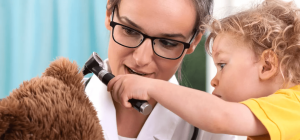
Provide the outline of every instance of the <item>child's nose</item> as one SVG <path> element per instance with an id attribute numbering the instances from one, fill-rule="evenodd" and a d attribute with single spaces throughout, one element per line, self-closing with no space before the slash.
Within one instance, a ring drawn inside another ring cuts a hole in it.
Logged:
<path id="1" fill-rule="evenodd" d="M 153 55 L 152 44 L 151 39 L 146 39 L 140 46 L 135 49 L 133 53 L 133 57 L 136 62 L 137 65 L 143 67 L 141 66 L 145 66 L 147 65 L 152 61 L 153 61 L 152 59 Z"/>
<path id="2" fill-rule="evenodd" d="M 211 81 L 211 86 L 215 87 L 218 86 L 219 82 L 217 78 L 216 79 L 216 75 Z"/>

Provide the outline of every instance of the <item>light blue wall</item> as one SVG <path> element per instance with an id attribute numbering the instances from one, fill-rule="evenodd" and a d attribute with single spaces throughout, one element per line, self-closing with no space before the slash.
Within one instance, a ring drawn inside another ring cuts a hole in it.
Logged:
<path id="1" fill-rule="evenodd" d="M 104 25 L 105 12 L 106 4 L 106 0 L 0 0 L 0 98 L 3 98 L 9 95 L 12 90 L 18 88 L 21 83 L 34 77 L 41 76 L 42 72 L 47 68 L 50 62 L 61 56 L 66 57 L 77 62 L 81 68 L 94 50 L 96 52 L 103 58 L 107 58 L 107 49 L 109 34 Z"/>

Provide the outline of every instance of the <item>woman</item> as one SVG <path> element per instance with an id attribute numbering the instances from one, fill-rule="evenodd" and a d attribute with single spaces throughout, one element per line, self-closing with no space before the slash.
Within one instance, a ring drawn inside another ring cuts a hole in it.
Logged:
<path id="1" fill-rule="evenodd" d="M 189 54 L 193 52 L 200 41 L 204 31 L 199 28 L 206 16 L 210 14 L 212 3 L 211 1 L 197 0 L 198 1 L 186 0 L 143 0 L 142 2 L 139 0 L 108 0 L 105 23 L 106 28 L 111 31 L 108 52 L 107 69 L 115 75 L 131 74 L 135 74 L 147 77 L 169 81 L 177 85 L 178 83 L 174 75 L 180 65 L 185 54 Z M 104 131 L 105 138 L 111 140 L 152 140 L 156 139 L 163 140 L 184 140 L 191 139 L 193 133 L 194 127 L 189 124 L 185 121 L 153 100 L 148 101 L 154 108 L 150 115 L 144 116 L 134 109 L 129 110 L 112 100 L 110 93 L 107 92 L 106 86 L 99 81 L 94 75 L 86 88 L 86 92 L 97 111 L 99 119 Z M 234 139 L 234 136 L 216 134 L 200 131 L 198 139 L 207 140 L 218 140 L 216 139 L 229 140 Z"/>

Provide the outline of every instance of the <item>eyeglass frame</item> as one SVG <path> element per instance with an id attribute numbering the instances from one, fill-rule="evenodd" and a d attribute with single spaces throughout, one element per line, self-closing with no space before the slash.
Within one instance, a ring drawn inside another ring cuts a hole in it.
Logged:
<path id="1" fill-rule="evenodd" d="M 127 48 L 135 48 L 139 47 L 148 37 L 151 41 L 152 47 L 153 52 L 158 56 L 167 59 L 172 60 L 176 60 L 180 58 L 183 54 L 185 50 L 190 48 L 191 44 L 194 40 L 199 31 L 200 30 L 195 29 L 194 28 L 195 32 L 192 37 L 189 43 L 184 42 L 176 40 L 164 38 L 158 37 L 152 37 L 145 34 L 139 31 L 127 26 L 113 21 L 114 13 L 116 7 L 117 7 L 116 5 L 113 9 L 110 24 L 110 26 L 113 28 L 112 33 L 113 40 L 118 44 Z M 183 44 L 184 46 L 184 47 L 181 54 L 176 58 L 168 58 L 160 55 L 156 53 L 156 51 L 154 49 L 154 40 L 157 39 L 162 39 L 166 40 L 175 41 Z M 141 34 L 143 37 L 142 41 L 135 47 L 130 47 L 122 44 L 115 40 L 114 35 L 114 30 L 116 25 L 119 25 L 128 28 L 137 32 Z"/>

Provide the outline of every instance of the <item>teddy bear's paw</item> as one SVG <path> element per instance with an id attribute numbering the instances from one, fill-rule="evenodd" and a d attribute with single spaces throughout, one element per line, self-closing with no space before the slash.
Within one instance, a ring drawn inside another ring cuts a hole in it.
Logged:
<path id="1" fill-rule="evenodd" d="M 46 76 L 53 77 L 64 82 L 67 85 L 71 85 L 78 88 L 80 87 L 84 87 L 82 82 L 83 76 L 82 72 L 80 72 L 80 68 L 79 67 L 75 61 L 73 61 L 73 64 L 69 59 L 62 57 L 61 57 L 51 63 L 49 67 L 47 68 L 43 74 L 43 76 Z"/>

